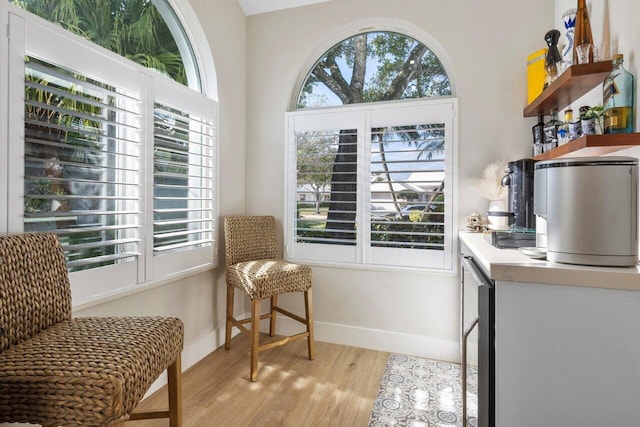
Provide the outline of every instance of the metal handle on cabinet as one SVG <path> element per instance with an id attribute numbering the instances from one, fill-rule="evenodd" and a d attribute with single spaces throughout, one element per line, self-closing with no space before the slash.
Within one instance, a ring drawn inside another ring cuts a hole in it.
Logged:
<path id="1" fill-rule="evenodd" d="M 472 256 L 464 255 L 462 258 L 462 263 L 465 268 L 468 269 L 473 278 L 476 282 L 477 286 L 482 286 L 487 285 L 486 281 L 483 277 L 484 273 L 481 272 L 477 266 L 473 257 Z"/>
<path id="2" fill-rule="evenodd" d="M 464 332 L 462 338 L 462 361 L 461 365 L 462 377 L 462 413 L 463 427 L 467 427 L 467 341 L 470 334 L 478 323 L 478 318 L 476 317 L 470 325 Z"/>

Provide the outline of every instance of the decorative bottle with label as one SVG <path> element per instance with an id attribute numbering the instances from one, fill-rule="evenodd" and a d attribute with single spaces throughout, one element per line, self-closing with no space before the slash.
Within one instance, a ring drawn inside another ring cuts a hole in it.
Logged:
<path id="1" fill-rule="evenodd" d="M 533 156 L 535 156 L 543 153 L 544 143 L 544 115 L 538 115 L 538 123 L 532 127 L 533 141 Z"/>
<path id="2" fill-rule="evenodd" d="M 559 30 L 554 29 L 548 31 L 545 35 L 545 40 L 548 46 L 548 48 L 545 60 L 545 69 L 546 75 L 544 88 L 550 85 L 557 77 L 559 73 L 558 66 L 562 61 L 562 57 L 557 46 L 559 40 L 560 34 Z"/>
<path id="3" fill-rule="evenodd" d="M 563 68 L 570 67 L 573 63 L 573 56 L 574 40 L 576 20 L 576 10 L 577 9 L 573 8 L 566 11 L 562 16 L 562 20 L 565 28 L 564 43 L 562 50 L 563 64 L 564 62 Z"/>
<path id="4" fill-rule="evenodd" d="M 569 108 L 564 111 L 564 121 L 559 127 L 557 132 L 558 134 L 558 145 L 560 146 L 565 144 L 570 141 L 570 125 L 573 119 L 573 111 Z"/>
<path id="5" fill-rule="evenodd" d="M 586 4 L 586 0 L 578 0 L 576 15 L 576 20 L 574 34 L 573 57 L 573 64 L 578 64 L 578 59 L 577 46 L 589 43 L 593 48 L 593 39 L 588 11 Z M 590 49 L 589 58 L 589 63 L 593 62 L 593 49 Z"/>
<path id="6" fill-rule="evenodd" d="M 613 63 L 613 68 L 610 74 L 605 80 L 603 84 L 604 126 L 604 134 L 623 133 L 627 133 L 634 132 L 633 110 L 634 110 L 634 76 L 623 68 L 623 54 L 617 54 L 612 57 Z"/>
<path id="7" fill-rule="evenodd" d="M 558 145 L 558 128 L 563 124 L 557 118 L 557 109 L 553 108 L 551 112 L 551 117 L 549 121 L 544 124 L 544 135 L 545 139 L 544 146 L 544 152 L 547 152 L 557 147 Z"/>

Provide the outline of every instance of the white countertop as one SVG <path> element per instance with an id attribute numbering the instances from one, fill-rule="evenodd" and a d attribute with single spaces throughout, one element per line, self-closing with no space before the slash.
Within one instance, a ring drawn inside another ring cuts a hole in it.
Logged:
<path id="1" fill-rule="evenodd" d="M 460 230 L 459 235 L 460 239 L 474 253 L 476 261 L 481 264 L 491 278 L 497 281 L 527 282 L 535 283 L 592 287 L 640 291 L 640 266 L 632 267 L 599 267 L 564 264 L 532 259 L 522 254 L 516 249 L 498 249 L 490 244 L 489 237 L 481 233 L 474 233 Z"/>

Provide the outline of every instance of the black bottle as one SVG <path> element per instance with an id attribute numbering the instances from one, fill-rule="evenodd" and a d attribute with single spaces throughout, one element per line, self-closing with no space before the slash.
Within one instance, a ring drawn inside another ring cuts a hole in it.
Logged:
<path id="1" fill-rule="evenodd" d="M 563 123 L 557 119 L 557 109 L 553 108 L 551 112 L 551 117 L 549 121 L 544 124 L 544 147 L 543 152 L 547 152 L 557 147 L 558 145 L 558 137 L 557 133 L 558 129 Z"/>
<path id="2" fill-rule="evenodd" d="M 533 156 L 540 154 L 542 154 L 544 145 L 544 115 L 538 115 L 538 123 L 532 127 L 533 141 Z"/>
<path id="3" fill-rule="evenodd" d="M 545 40 L 548 46 L 548 49 L 545 61 L 545 69 L 546 75 L 544 88 L 551 84 L 557 77 L 559 73 L 558 66 L 556 65 L 562 61 L 562 57 L 559 52 L 557 45 L 559 40 L 560 34 L 558 30 L 552 29 L 545 34 Z"/>

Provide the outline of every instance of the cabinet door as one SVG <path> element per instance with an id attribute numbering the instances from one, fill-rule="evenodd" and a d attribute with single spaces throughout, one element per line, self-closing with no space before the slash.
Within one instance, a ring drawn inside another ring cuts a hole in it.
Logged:
<path id="1" fill-rule="evenodd" d="M 640 322 L 640 292 L 581 287 L 505 282 L 498 282 L 496 286 L 496 427 L 583 426 L 640 426 L 640 356 L 640 336 L 638 329 Z"/>

